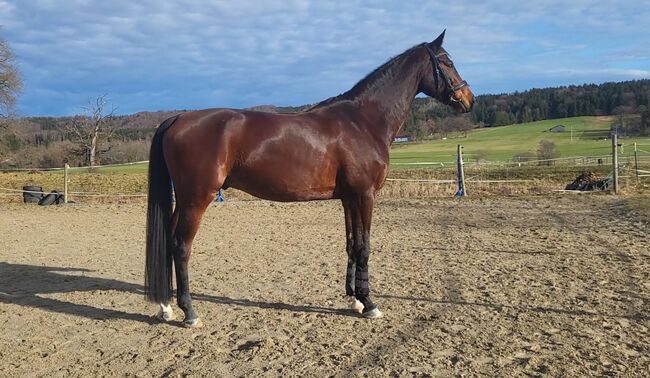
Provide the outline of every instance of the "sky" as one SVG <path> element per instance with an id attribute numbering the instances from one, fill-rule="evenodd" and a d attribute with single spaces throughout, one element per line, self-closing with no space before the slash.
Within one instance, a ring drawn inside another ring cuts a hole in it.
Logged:
<path id="1" fill-rule="evenodd" d="M 20 116 L 80 114 L 91 99 L 105 94 L 119 115 L 147 111 L 224 107 L 243 108 L 258 105 L 295 106 L 314 103 L 346 91 L 373 69 L 418 43 L 432 40 L 446 28 L 445 45 L 462 77 L 467 80 L 475 94 L 500 93 L 555 86 L 650 78 L 650 1 L 593 0 L 403 1 L 344 0 L 340 1 L 275 0 L 199 1 L 129 0 L 0 0 L 0 35 L 13 50 L 25 84 L 16 111 Z"/>

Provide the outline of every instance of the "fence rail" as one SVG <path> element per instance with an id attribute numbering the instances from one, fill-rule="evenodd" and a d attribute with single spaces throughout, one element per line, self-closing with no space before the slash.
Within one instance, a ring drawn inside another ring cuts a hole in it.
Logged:
<path id="1" fill-rule="evenodd" d="M 592 156 L 575 156 L 552 159 L 543 159 L 524 161 L 465 161 L 464 165 L 467 177 L 466 181 L 469 187 L 480 185 L 493 185 L 497 186 L 512 185 L 523 187 L 539 186 L 541 182 L 551 182 L 557 191 L 562 183 L 568 184 L 584 170 L 590 170 L 603 177 L 612 173 L 611 166 L 612 155 L 594 155 Z M 394 186 L 407 185 L 436 186 L 448 188 L 459 182 L 456 177 L 456 161 L 421 161 L 419 162 L 393 162 L 392 164 L 406 169 L 394 169 L 387 181 Z M 133 175 L 139 180 L 122 185 L 108 186 L 97 185 L 96 180 L 102 180 L 111 175 L 83 176 L 91 167 L 73 167 L 68 170 L 75 173 L 74 180 L 66 195 L 76 198 L 97 198 L 108 197 L 137 198 L 146 197 L 145 193 L 147 184 L 142 175 Z M 24 181 L 31 180 L 49 180 L 47 186 L 51 188 L 64 188 L 64 168 L 0 168 L 0 172 L 26 174 L 17 179 L 22 181 L 6 182 L 0 177 L 0 197 L 11 197 L 24 192 L 20 187 L 33 184 Z M 627 149 L 625 154 L 618 153 L 620 166 L 619 177 L 624 180 L 623 186 L 650 183 L 650 154 L 637 146 L 636 160 L 633 152 Z M 103 165 L 92 168 L 115 168 L 146 164 L 148 160 L 128 163 Z M 44 176 L 26 176 L 33 172 L 43 172 Z M 119 180 L 131 180 L 130 176 L 119 176 Z"/>

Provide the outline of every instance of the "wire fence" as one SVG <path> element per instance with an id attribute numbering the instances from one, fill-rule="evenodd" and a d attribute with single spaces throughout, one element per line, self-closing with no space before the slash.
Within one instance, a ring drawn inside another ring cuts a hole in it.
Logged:
<path id="1" fill-rule="evenodd" d="M 466 180 L 470 192 L 489 193 L 538 193 L 560 190 L 582 172 L 590 171 L 603 178 L 612 174 L 612 155 L 594 155 L 520 161 L 471 161 L 464 164 Z M 132 172 L 122 172 L 120 168 L 147 164 L 148 160 L 130 163 L 105 165 L 92 167 L 70 167 L 68 198 L 76 200 L 92 200 L 107 199 L 112 200 L 141 199 L 146 197 L 147 179 L 146 168 Z M 401 196 L 451 195 L 455 192 L 458 179 L 455 161 L 394 162 L 384 192 Z M 0 197 L 17 200 L 25 193 L 42 193 L 23 190 L 23 186 L 34 185 L 43 187 L 46 191 L 55 190 L 62 192 L 64 185 L 64 168 L 13 168 L 0 170 Z M 650 184 L 650 145 L 638 145 L 636 152 L 628 150 L 619 154 L 619 175 L 623 188 Z M 248 195 L 235 192 L 226 195 L 231 199 L 253 199 Z M 113 170 L 108 175 L 104 170 Z"/>
<path id="2" fill-rule="evenodd" d="M 67 169 L 72 172 L 80 172 L 98 170 L 104 168 L 115 168 L 146 164 L 150 161 L 146 160 L 144 161 L 131 162 L 125 163 L 113 164 L 101 165 L 87 166 L 71 167 Z M 31 168 L 15 168 L 9 167 L 7 168 L 0 168 L 0 172 L 42 172 L 59 171 L 63 171 L 66 169 L 63 167 L 53 167 L 43 168 L 39 167 Z"/>

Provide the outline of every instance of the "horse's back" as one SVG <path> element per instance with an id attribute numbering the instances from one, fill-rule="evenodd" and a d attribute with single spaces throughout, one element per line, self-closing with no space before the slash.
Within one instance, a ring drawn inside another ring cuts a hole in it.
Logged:
<path id="1" fill-rule="evenodd" d="M 340 163 L 338 143 L 340 139 L 340 128 L 318 115 L 310 113 L 280 114 L 245 110 L 223 109 L 208 109 L 183 113 L 166 137 L 166 154 L 169 158 L 170 170 L 173 179 L 182 180 L 192 172 L 194 185 L 199 185 L 196 176 L 203 176 L 209 186 L 222 187 L 235 187 L 262 198 L 283 201 L 289 201 L 333 198 L 336 185 L 336 178 Z"/>

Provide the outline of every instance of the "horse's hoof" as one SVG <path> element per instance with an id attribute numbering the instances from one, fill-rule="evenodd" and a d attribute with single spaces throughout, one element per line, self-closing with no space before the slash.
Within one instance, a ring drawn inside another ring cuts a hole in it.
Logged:
<path id="1" fill-rule="evenodd" d="M 352 311 L 356 313 L 361 314 L 363 311 L 364 307 L 362 303 L 353 296 L 349 297 L 349 304 Z"/>
<path id="2" fill-rule="evenodd" d="M 182 323 L 183 327 L 188 328 L 199 328 L 203 326 L 203 324 L 199 317 L 194 319 L 184 320 Z"/>
<path id="3" fill-rule="evenodd" d="M 374 319 L 381 318 L 383 315 L 383 313 L 377 308 L 372 309 L 372 310 L 365 312 L 362 313 L 362 317 L 369 319 Z"/>

